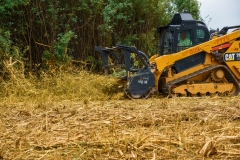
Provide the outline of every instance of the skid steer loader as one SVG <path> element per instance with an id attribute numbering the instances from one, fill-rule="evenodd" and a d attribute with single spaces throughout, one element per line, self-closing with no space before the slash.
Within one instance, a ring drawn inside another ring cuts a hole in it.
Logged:
<path id="1" fill-rule="evenodd" d="M 123 67 L 126 71 L 126 75 L 121 78 L 126 80 L 124 90 L 127 95 L 132 98 L 146 98 L 152 93 L 160 93 L 166 96 L 202 96 L 216 94 L 223 96 L 237 96 L 240 90 L 239 84 L 240 82 L 240 25 L 238 26 L 225 27 L 219 31 L 214 32 L 210 36 L 210 32 L 204 23 L 193 19 L 191 14 L 185 13 L 179 13 L 174 15 L 172 21 L 166 26 L 157 28 L 157 32 L 159 33 L 159 40 L 157 45 L 159 53 L 149 58 L 143 52 L 132 46 L 117 45 L 111 48 L 96 46 L 95 50 L 100 52 L 102 56 L 105 74 L 108 74 L 110 67 Z M 185 44 L 179 42 L 183 36 L 188 39 Z M 114 59 L 114 64 L 110 64 L 109 59 Z M 228 33 L 229 29 L 233 29 L 232 33 Z M 133 64 L 135 60 L 139 63 L 137 65 Z"/>

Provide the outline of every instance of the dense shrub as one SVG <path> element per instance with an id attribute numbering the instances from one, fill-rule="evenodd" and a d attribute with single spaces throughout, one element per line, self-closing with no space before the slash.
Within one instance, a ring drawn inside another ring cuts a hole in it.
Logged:
<path id="1" fill-rule="evenodd" d="M 17 46 L 21 55 L 27 62 L 25 67 L 31 71 L 35 68 L 43 67 L 49 61 L 59 64 L 67 62 L 73 58 L 77 62 L 85 62 L 91 58 L 91 63 L 95 62 L 94 69 L 98 68 L 102 64 L 98 62 L 100 55 L 93 50 L 95 45 L 107 46 L 109 47 L 118 43 L 135 46 L 149 55 L 156 53 L 156 28 L 161 25 L 166 25 L 171 19 L 173 14 L 177 12 L 189 12 L 197 19 L 199 19 L 199 4 L 197 0 L 77 0 L 71 0 L 67 1 L 57 0 L 4 0 L 0 2 L 0 21 L 1 31 L 0 42 L 2 55 L 11 54 L 12 46 Z"/>

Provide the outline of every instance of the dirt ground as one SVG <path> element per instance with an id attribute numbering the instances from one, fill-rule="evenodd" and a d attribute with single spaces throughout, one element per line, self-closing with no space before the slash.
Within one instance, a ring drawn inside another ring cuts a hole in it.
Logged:
<path id="1" fill-rule="evenodd" d="M 141 100 L 131 100 L 125 99 L 113 100 L 109 99 L 104 101 L 98 100 L 93 100 L 86 98 L 80 101 L 68 100 L 56 101 L 52 100 L 37 102 L 31 100 L 23 102 L 0 102 L 0 159 L 39 159 L 77 159 L 75 160 L 106 159 L 114 160 L 121 159 L 149 159 L 153 160 L 164 159 L 189 159 L 193 160 L 202 159 L 240 159 L 240 104 L 239 97 L 228 97 L 174 98 L 164 98 L 158 97 Z"/>

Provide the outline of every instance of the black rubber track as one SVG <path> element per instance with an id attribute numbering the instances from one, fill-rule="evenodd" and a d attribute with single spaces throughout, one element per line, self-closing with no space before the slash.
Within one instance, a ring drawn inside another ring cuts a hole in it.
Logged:
<path id="1" fill-rule="evenodd" d="M 218 65 L 214 66 L 210 66 L 202 69 L 198 71 L 182 77 L 171 81 L 165 84 L 162 88 L 163 94 L 166 96 L 171 96 L 171 89 L 173 85 L 178 84 L 184 81 L 199 75 L 203 74 L 203 73 L 211 71 L 215 69 L 222 69 L 224 71 L 225 75 L 231 84 L 232 82 L 235 87 L 236 87 L 236 92 L 232 95 L 237 96 L 240 90 L 240 88 L 238 82 L 234 76 L 226 66 L 222 65 Z"/>

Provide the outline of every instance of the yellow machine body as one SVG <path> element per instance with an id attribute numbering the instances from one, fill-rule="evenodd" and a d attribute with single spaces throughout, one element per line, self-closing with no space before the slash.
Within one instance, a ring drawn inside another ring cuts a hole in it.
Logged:
<path id="1" fill-rule="evenodd" d="M 218 93 L 221 94 L 236 95 L 239 91 L 239 87 L 235 85 L 231 81 L 227 80 L 232 76 L 229 77 L 225 74 L 231 74 L 237 81 L 239 85 L 240 81 L 240 29 L 233 32 L 213 39 L 206 42 L 176 53 L 167 55 L 158 56 L 156 55 L 150 58 L 150 63 L 156 65 L 154 72 L 155 78 L 155 86 L 158 91 L 160 87 L 168 83 L 176 81 L 170 88 L 171 95 L 202 95 Z M 201 52 L 206 53 L 204 63 L 197 65 L 179 73 L 175 73 L 172 69 L 172 67 L 176 61 L 180 60 L 193 55 Z M 199 72 L 199 74 L 193 75 L 187 78 L 183 82 L 177 83 L 177 80 L 192 74 L 195 72 Z M 219 61 L 215 58 L 214 54 L 218 54 L 223 61 Z M 166 77 L 160 78 L 164 71 L 167 72 Z M 219 66 L 219 68 L 214 69 L 214 66 Z M 213 68 L 208 70 L 209 67 Z M 224 69 L 220 67 L 224 67 Z"/>

